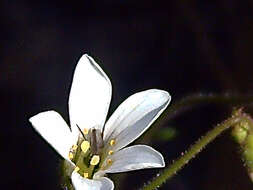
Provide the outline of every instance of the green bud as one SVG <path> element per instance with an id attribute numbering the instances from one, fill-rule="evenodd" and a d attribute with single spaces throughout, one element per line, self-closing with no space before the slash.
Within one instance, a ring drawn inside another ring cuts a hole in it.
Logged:
<path id="1" fill-rule="evenodd" d="M 155 138 L 163 141 L 168 141 L 172 140 L 176 137 L 178 132 L 175 128 L 169 127 L 167 128 L 161 129 L 161 130 L 157 132 L 154 136 Z"/>
<path id="2" fill-rule="evenodd" d="M 241 123 L 237 125 L 232 129 L 232 130 L 231 134 L 234 139 L 238 144 L 242 144 L 245 141 L 248 134 L 248 130 L 247 125 L 242 125 Z"/>
<path id="3" fill-rule="evenodd" d="M 247 143 L 245 145 L 247 149 L 253 150 L 253 134 L 252 134 L 248 135 L 248 136 L 245 143 Z"/>
<path id="4" fill-rule="evenodd" d="M 253 169 L 253 150 L 249 149 L 245 149 L 247 150 L 244 150 L 243 155 L 245 163 L 249 169 Z"/>
<path id="5" fill-rule="evenodd" d="M 244 148 L 243 153 L 243 158 L 245 162 L 245 163 L 250 170 L 253 170 L 253 134 L 249 134 L 251 135 L 248 135 L 247 139 L 246 139 Z"/>

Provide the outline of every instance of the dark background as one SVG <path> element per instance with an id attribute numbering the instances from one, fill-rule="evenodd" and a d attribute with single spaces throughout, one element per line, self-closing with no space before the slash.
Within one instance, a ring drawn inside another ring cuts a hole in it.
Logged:
<path id="1" fill-rule="evenodd" d="M 59 157 L 31 127 L 28 118 L 42 111 L 53 109 L 62 114 L 64 118 L 68 121 L 67 101 L 74 68 L 81 55 L 87 53 L 94 57 L 111 79 L 113 86 L 113 99 L 110 113 L 126 98 L 135 92 L 151 88 L 160 88 L 170 92 L 173 99 L 172 103 L 190 94 L 198 92 L 207 93 L 237 92 L 251 94 L 253 87 L 252 53 L 253 43 L 253 4 L 251 0 L 240 1 L 232 0 L 206 1 L 179 1 L 141 0 L 135 1 L 131 0 L 55 1 L 33 1 L 29 2 L 1 0 L 0 5 L 0 97 L 1 115 L 0 140 L 1 156 L 0 185 L 1 189 L 60 189 L 59 182 Z M 238 154 L 238 149 L 226 133 L 215 141 L 175 177 L 160 189 L 193 190 L 197 189 L 214 190 L 245 190 L 253 188 Z M 152 146 L 162 152 L 168 164 L 176 158 L 210 128 L 228 117 L 231 110 L 222 106 L 210 105 L 186 112 L 168 124 L 177 128 L 178 136 L 171 142 L 166 142 L 153 141 Z M 135 189 L 142 186 L 144 182 L 156 174 L 158 170 L 148 170 L 144 171 L 131 172 L 119 189 Z"/>

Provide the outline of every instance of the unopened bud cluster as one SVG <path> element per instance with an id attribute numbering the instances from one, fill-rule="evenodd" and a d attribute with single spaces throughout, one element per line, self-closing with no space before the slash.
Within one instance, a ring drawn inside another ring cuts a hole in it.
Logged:
<path id="1" fill-rule="evenodd" d="M 245 165 L 246 166 L 251 178 L 253 171 L 253 125 L 252 125 L 253 123 L 250 117 L 248 117 L 248 119 L 244 121 L 244 120 L 235 125 L 233 129 L 232 130 L 232 136 L 236 142 L 240 145 L 241 152 L 243 161 L 244 161 Z"/>

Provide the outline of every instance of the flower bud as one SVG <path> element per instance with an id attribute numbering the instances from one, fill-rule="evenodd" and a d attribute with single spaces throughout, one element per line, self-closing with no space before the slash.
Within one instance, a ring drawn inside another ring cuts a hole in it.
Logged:
<path id="1" fill-rule="evenodd" d="M 245 162 L 245 163 L 247 166 L 248 167 L 252 170 L 253 170 L 253 134 L 250 134 L 246 139 L 244 148 L 243 153 L 243 158 Z"/>
<path id="2" fill-rule="evenodd" d="M 248 123 L 244 122 L 241 122 L 235 126 L 232 130 L 231 134 L 234 139 L 237 143 L 241 145 L 242 144 L 243 144 L 246 139 L 249 132 L 249 127 Z"/>

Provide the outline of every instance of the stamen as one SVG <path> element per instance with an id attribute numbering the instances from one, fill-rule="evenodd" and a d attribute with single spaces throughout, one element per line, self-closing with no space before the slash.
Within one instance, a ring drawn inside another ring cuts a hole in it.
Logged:
<path id="1" fill-rule="evenodd" d="M 112 139 L 109 144 L 112 146 L 116 144 L 114 143 L 116 143 L 114 139 Z"/>
<path id="2" fill-rule="evenodd" d="M 78 146 L 77 145 L 73 145 L 72 148 L 73 151 L 77 150 Z"/>
<path id="3" fill-rule="evenodd" d="M 112 160 L 110 159 L 108 159 L 107 162 L 108 165 L 112 164 Z"/>
<path id="4" fill-rule="evenodd" d="M 86 128 L 83 129 L 83 134 L 86 135 L 88 134 L 89 130 Z"/>
<path id="5" fill-rule="evenodd" d="M 79 167 L 75 167 L 74 171 L 77 172 L 81 169 Z"/>
<path id="6" fill-rule="evenodd" d="M 90 143 L 87 141 L 83 141 L 81 144 L 81 149 L 85 154 L 87 152 L 90 147 Z"/>
<path id="7" fill-rule="evenodd" d="M 90 162 L 90 166 L 91 165 L 95 166 L 96 165 L 99 163 L 100 159 L 99 155 L 94 155 L 91 160 Z"/>
<path id="8" fill-rule="evenodd" d="M 111 149 L 108 153 L 108 155 L 112 155 L 114 153 Z"/>
<path id="9" fill-rule="evenodd" d="M 84 172 L 84 176 L 83 174 L 84 178 L 88 178 L 89 174 L 86 172 Z"/>
<path id="10" fill-rule="evenodd" d="M 68 156 L 71 161 L 74 157 L 73 153 L 71 152 L 70 151 Z"/>

